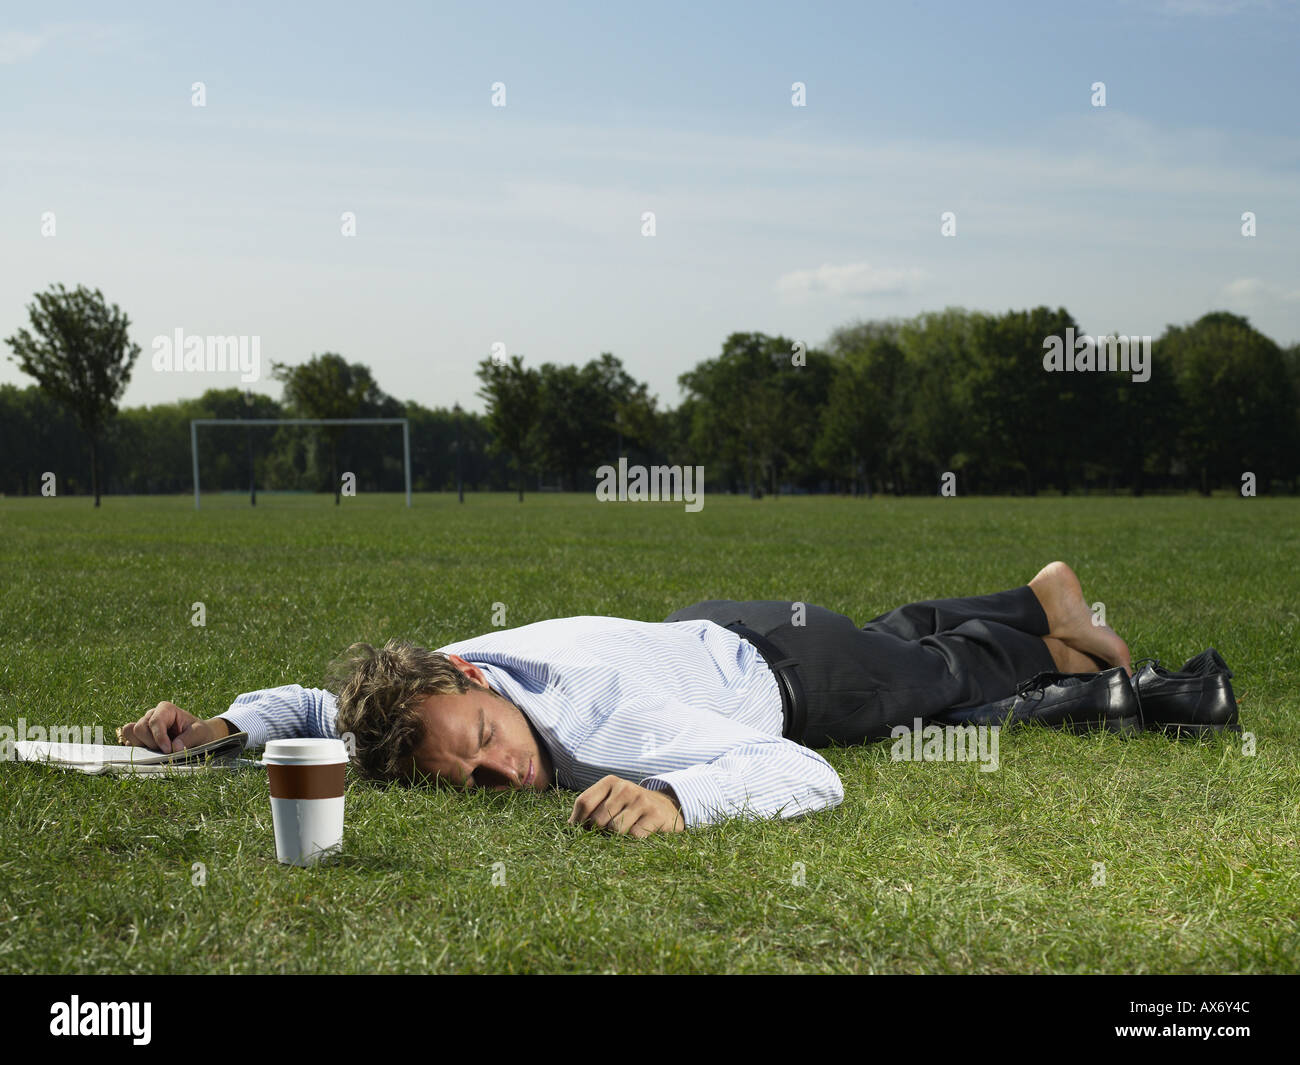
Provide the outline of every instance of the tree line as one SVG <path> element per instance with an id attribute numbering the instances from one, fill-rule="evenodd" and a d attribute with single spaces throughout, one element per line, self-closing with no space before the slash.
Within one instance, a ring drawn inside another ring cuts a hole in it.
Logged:
<path id="1" fill-rule="evenodd" d="M 412 481 L 416 491 L 553 489 L 591 491 L 599 468 L 625 455 L 631 463 L 704 466 L 708 489 L 761 495 L 788 492 L 934 494 L 945 474 L 955 474 L 960 494 L 1238 489 L 1249 474 L 1259 492 L 1295 492 L 1300 481 L 1300 344 L 1283 349 L 1240 316 L 1217 311 L 1151 339 L 1147 366 L 1097 370 L 1115 345 L 1080 346 L 1083 332 L 1064 308 L 985 313 L 953 308 L 905 319 L 859 321 L 835 330 L 822 348 L 763 333 L 736 333 L 679 378 L 684 400 L 665 409 L 611 352 L 577 365 L 526 366 L 520 357 L 485 359 L 476 366 L 485 414 L 398 400 L 382 390 L 369 367 L 327 351 L 299 365 L 272 363 L 281 398 L 214 388 L 196 399 L 118 410 L 139 350 L 128 338 L 129 319 L 94 290 L 54 287 L 29 306 L 30 325 L 7 339 L 12 358 L 37 384 L 0 386 L 0 493 L 35 495 L 52 472 L 60 494 L 191 492 L 190 419 L 406 417 L 410 420 Z M 200 478 L 205 490 L 339 491 L 343 472 L 353 473 L 360 491 L 403 488 L 400 427 L 211 427 L 202 429 Z M 1068 368 L 1045 354 L 1066 347 Z"/>

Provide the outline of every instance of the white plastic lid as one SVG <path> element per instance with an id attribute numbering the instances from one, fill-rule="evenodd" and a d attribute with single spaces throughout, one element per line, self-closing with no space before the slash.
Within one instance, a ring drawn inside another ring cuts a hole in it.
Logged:
<path id="1" fill-rule="evenodd" d="M 300 765 L 346 763 L 348 759 L 347 749 L 342 740 L 319 738 L 273 739 L 266 744 L 263 757 L 263 762 L 280 765 Z"/>

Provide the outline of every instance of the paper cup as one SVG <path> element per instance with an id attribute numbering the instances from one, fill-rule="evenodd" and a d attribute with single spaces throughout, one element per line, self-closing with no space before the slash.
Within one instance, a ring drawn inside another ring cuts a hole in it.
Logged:
<path id="1" fill-rule="evenodd" d="M 280 862 L 297 866 L 313 865 L 324 857 L 341 852 L 344 817 L 344 794 L 347 751 L 342 741 L 335 739 L 287 739 L 269 741 L 265 748 L 264 759 L 268 773 L 277 857 Z"/>

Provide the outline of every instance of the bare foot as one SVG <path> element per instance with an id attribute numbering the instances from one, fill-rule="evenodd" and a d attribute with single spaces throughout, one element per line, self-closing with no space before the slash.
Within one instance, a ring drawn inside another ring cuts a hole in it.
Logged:
<path id="1" fill-rule="evenodd" d="M 1071 647 L 1055 637 L 1043 637 L 1043 641 L 1051 655 L 1057 671 L 1064 673 L 1094 673 L 1098 671 L 1097 663 L 1088 655 Z"/>
<path id="2" fill-rule="evenodd" d="M 1049 636 L 1075 652 L 1095 656 L 1111 666 L 1123 666 L 1131 676 L 1131 656 L 1127 644 L 1108 626 L 1095 624 L 1092 612 L 1083 594 L 1080 582 L 1070 567 L 1062 561 L 1054 561 L 1045 566 L 1029 584 L 1043 608 L 1049 624 Z M 1094 671 L 1097 664 L 1091 663 L 1085 669 L 1076 671 Z"/>

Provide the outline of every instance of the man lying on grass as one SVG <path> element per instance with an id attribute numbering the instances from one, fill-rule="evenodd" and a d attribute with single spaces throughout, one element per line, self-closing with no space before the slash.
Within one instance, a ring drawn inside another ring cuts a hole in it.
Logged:
<path id="1" fill-rule="evenodd" d="M 357 766 L 369 779 L 444 782 L 459 788 L 546 789 L 555 786 L 579 791 L 569 822 L 640 837 L 714 822 L 728 816 L 790 817 L 836 806 L 844 798 L 840 779 L 814 748 L 883 739 L 897 726 L 930 721 L 999 724 L 1031 720 L 1062 728 L 1106 728 L 1124 734 L 1146 726 L 1198 731 L 1231 727 L 1237 719 L 1226 667 L 1212 650 L 1189 662 L 1186 675 L 1148 665 L 1132 683 L 1129 647 L 1111 628 L 1096 625 L 1074 572 L 1054 561 L 1023 587 L 990 595 L 910 604 L 859 627 L 850 618 L 819 607 L 784 601 L 709 601 L 678 611 L 661 624 L 604 617 L 568 617 L 490 633 L 432 651 L 394 640 L 381 649 L 358 643 L 336 671 L 335 692 L 290 685 L 240 695 L 222 716 L 204 722 L 166 701 L 120 730 L 121 741 L 168 752 L 243 730 L 254 747 L 274 738 L 351 736 Z"/>

